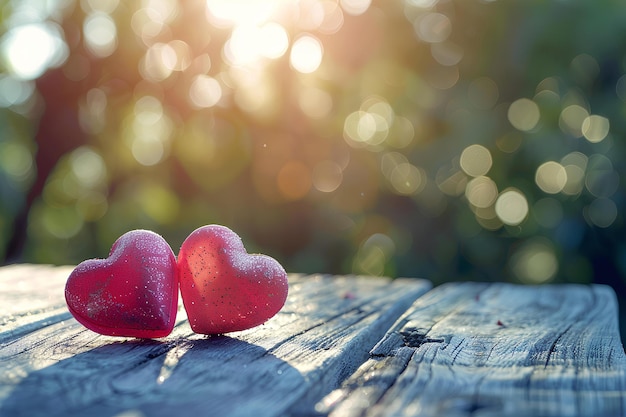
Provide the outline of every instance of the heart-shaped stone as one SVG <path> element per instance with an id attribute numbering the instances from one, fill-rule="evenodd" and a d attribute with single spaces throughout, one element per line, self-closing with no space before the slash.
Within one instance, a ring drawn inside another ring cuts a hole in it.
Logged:
<path id="1" fill-rule="evenodd" d="M 65 297 L 69 310 L 76 319 L 87 328 L 104 335 L 144 338 L 154 338 L 163 337 L 171 333 L 175 322 L 178 303 L 178 288 L 176 259 L 168 243 L 156 233 L 145 230 L 135 230 L 126 233 L 116 240 L 107 259 L 90 259 L 79 264 L 71 273 L 66 284 Z"/>
<path id="2" fill-rule="evenodd" d="M 216 225 L 209 225 L 198 228 L 190 234 L 182 244 L 178 257 L 178 270 L 181 294 L 191 327 L 194 332 L 204 334 L 219 334 L 243 330 L 262 324 L 277 313 L 283 306 L 286 300 L 288 291 L 287 274 L 281 265 L 274 259 L 266 255 L 248 254 L 239 236 L 227 227 Z"/>

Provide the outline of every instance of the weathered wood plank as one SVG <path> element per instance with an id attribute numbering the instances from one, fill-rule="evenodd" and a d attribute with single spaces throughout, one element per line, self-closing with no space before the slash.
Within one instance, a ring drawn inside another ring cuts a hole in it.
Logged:
<path id="1" fill-rule="evenodd" d="M 371 352 L 371 357 L 340 387 L 315 406 L 319 413 L 334 416 L 429 416 L 442 415 L 466 416 L 474 414 L 500 416 L 620 416 L 626 414 L 626 360 L 618 331 L 616 298 L 613 290 L 604 286 L 556 286 L 528 287 L 505 284 L 488 284 L 467 283 L 444 285 L 433 290 L 419 299 L 397 322 Z"/>
<path id="2" fill-rule="evenodd" d="M 310 411 L 315 403 L 338 385 L 368 358 L 369 351 L 413 301 L 429 289 L 431 284 L 423 280 L 389 280 L 364 277 L 290 276 L 290 294 L 283 310 L 266 324 L 256 328 L 219 337 L 205 337 L 192 333 L 182 310 L 173 333 L 165 338 L 152 341 L 114 338 L 98 335 L 84 328 L 67 315 L 62 321 L 27 323 L 28 331 L 20 331 L 20 320 L 12 320 L 11 331 L 16 337 L 7 337 L 0 345 L 0 415 L 23 416 L 70 416 L 74 415 L 113 416 L 125 411 L 136 411 L 148 416 L 199 415 L 240 416 L 248 415 L 277 416 Z M 11 317 L 12 312 L 26 312 L 32 299 L 27 292 L 0 293 L 0 305 L 17 304 L 11 312 L 2 310 L 1 317 Z M 47 298 L 50 305 L 56 305 L 58 293 L 62 296 L 63 286 L 57 282 L 45 291 L 41 290 L 37 297 Z M 45 268 L 31 274 L 30 284 L 35 289 L 48 273 Z"/>
<path id="3" fill-rule="evenodd" d="M 41 265 L 11 265 L 0 268 L 0 330 L 0 346 L 4 343 L 41 327 L 62 321 L 71 317 L 66 306 L 63 289 L 68 276 L 73 268 L 68 266 L 56 267 Z"/>

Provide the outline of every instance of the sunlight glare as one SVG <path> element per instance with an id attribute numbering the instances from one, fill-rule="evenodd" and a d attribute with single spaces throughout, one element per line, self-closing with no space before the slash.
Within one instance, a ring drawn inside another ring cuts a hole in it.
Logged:
<path id="1" fill-rule="evenodd" d="M 256 26 L 269 20 L 276 11 L 282 0 L 207 0 L 207 16 L 210 22 L 218 27 Z"/>
<path id="2" fill-rule="evenodd" d="M 234 66 L 244 66 L 252 64 L 258 61 L 262 56 L 271 59 L 276 59 L 282 56 L 287 51 L 289 44 L 289 38 L 287 32 L 284 27 L 277 23 L 270 22 L 260 27 L 253 25 L 243 25 L 235 27 L 232 32 L 231 36 L 224 46 L 224 56 L 229 63 Z"/>
<path id="3" fill-rule="evenodd" d="M 284 55 L 289 45 L 289 38 L 286 29 L 280 24 L 273 22 L 268 22 L 259 29 L 259 33 L 260 37 L 259 41 L 260 53 L 264 56 L 271 59 L 277 59 Z"/>
<path id="4" fill-rule="evenodd" d="M 68 56 L 67 46 L 63 39 L 61 29 L 52 24 L 37 23 L 24 25 L 13 28 L 2 37 L 1 52 L 11 73 L 20 78 L 28 80 L 38 78 L 49 68 L 61 64 Z"/>

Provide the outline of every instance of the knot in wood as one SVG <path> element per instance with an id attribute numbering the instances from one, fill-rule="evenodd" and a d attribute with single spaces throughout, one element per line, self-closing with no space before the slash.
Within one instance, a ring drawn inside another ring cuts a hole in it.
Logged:
<path id="1" fill-rule="evenodd" d="M 398 332 L 402 338 L 404 346 L 416 348 L 420 346 L 425 343 L 441 343 L 445 341 L 442 339 L 429 338 L 426 334 L 421 332 L 416 328 L 407 328 Z"/>

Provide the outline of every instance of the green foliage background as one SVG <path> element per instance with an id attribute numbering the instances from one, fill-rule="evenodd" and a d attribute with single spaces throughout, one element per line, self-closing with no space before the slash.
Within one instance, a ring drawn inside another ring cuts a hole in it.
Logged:
<path id="1" fill-rule="evenodd" d="M 279 1 L 278 12 L 265 20 L 280 23 L 290 39 L 283 54 L 238 65 L 224 53 L 234 27 L 211 20 L 205 1 L 61 1 L 7 1 L 1 8 L 3 58 L 0 79 L 0 260 L 70 265 L 92 257 L 105 257 L 114 239 L 130 229 L 147 228 L 162 234 L 176 251 L 189 232 L 204 224 L 221 223 L 239 233 L 250 251 L 271 254 L 292 272 L 426 277 L 436 283 L 459 280 L 492 280 L 531 283 L 560 282 L 607 283 L 624 295 L 626 246 L 624 240 L 624 147 L 626 92 L 626 9 L 620 1 L 560 1 L 398 0 L 365 2 Z M 64 45 L 41 74 L 20 76 L 8 51 L 12 32 L 26 24 L 49 25 Z M 461 164 L 463 152 L 472 146 L 491 157 L 479 179 L 498 193 L 479 207 L 468 197 L 473 177 Z M 296 70 L 289 51 L 302 35 L 317 39 L 323 47 L 322 63 L 310 74 Z M 109 51 L 89 44 L 87 22 L 96 15 L 115 24 L 115 41 Z M 199 74 L 220 84 L 220 101 L 204 107 L 190 100 L 190 90 Z M 609 125 L 609 131 L 588 139 L 590 115 Z M 496 211 L 497 198 L 509 190 L 523 201 Z M 550 160 L 557 171 L 542 172 L 538 168 Z M 509 222 L 507 214 L 521 212 L 524 218 Z M 312 25 L 312 11 L 321 11 L 322 18 Z M 527 105 L 511 116 L 515 103 Z"/>

